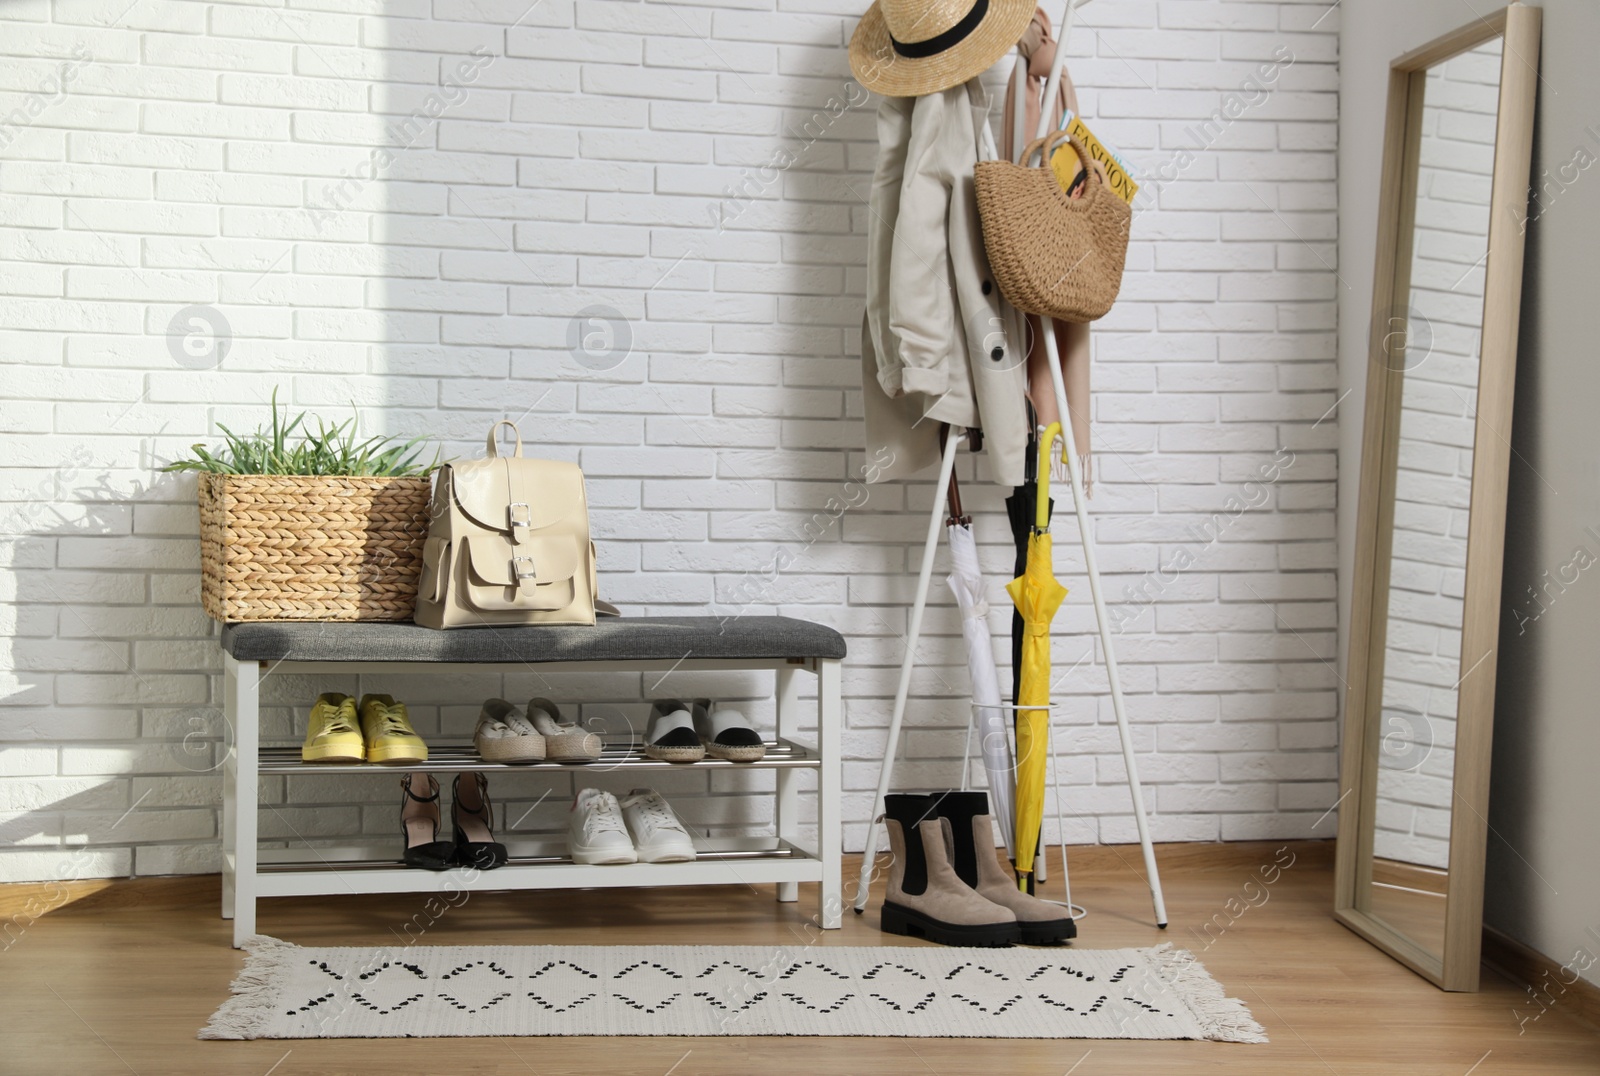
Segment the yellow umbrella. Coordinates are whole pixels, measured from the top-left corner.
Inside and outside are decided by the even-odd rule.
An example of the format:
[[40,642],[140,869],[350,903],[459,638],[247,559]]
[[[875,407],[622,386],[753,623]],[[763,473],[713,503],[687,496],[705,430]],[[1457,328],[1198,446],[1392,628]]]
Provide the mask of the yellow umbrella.
[[1026,889],[1027,876],[1033,873],[1034,855],[1042,822],[1048,742],[1051,659],[1049,631],[1052,619],[1069,592],[1053,577],[1052,538],[1049,532],[1049,491],[1050,455],[1055,438],[1061,434],[1060,423],[1051,423],[1039,441],[1038,495],[1036,517],[1029,539],[1025,572],[1006,587],[1024,623],[1021,668],[1017,693],[1017,745],[1015,859],[1020,888]]

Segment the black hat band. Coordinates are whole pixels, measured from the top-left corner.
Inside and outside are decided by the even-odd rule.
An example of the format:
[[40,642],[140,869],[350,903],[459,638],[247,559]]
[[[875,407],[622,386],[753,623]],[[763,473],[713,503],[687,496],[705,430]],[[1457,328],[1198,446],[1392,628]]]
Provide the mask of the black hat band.
[[980,25],[988,10],[990,0],[975,0],[973,7],[958,23],[942,33],[924,41],[914,42],[902,42],[890,35],[890,42],[895,52],[900,56],[911,59],[927,58],[947,50],[965,39]]

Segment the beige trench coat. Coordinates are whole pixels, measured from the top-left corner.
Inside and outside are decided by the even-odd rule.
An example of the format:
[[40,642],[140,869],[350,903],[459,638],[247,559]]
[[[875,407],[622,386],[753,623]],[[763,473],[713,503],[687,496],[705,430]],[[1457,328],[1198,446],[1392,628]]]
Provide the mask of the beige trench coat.
[[893,454],[882,477],[908,477],[937,462],[940,423],[984,430],[991,480],[1009,486],[1021,484],[1026,443],[1026,348],[1021,345],[1020,319],[1003,301],[990,275],[982,241],[972,175],[980,151],[979,132],[987,114],[982,91],[975,82],[921,98],[884,98],[878,111],[879,156],[869,200],[867,305],[862,342],[867,447],[878,459]]

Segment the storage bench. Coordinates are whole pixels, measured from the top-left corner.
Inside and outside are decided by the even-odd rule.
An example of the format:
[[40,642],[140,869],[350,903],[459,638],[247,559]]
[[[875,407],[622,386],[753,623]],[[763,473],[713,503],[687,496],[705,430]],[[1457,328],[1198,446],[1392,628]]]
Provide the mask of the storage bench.
[[[728,884],[776,884],[779,901],[795,901],[799,882],[819,882],[819,925],[837,929],[841,915],[841,666],[846,653],[845,639],[833,629],[790,617],[648,617],[605,619],[595,625],[492,627],[439,631],[408,624],[259,622],[224,625],[225,715],[233,736],[224,764],[222,916],[234,919],[234,946],[254,933],[257,898],[302,895]],[[365,845],[261,849],[258,837],[258,782],[263,775],[392,774],[397,771],[533,773],[558,771],[580,777],[585,766],[547,762],[521,766],[484,762],[469,744],[430,743],[429,762],[414,766],[302,764],[299,747],[260,747],[260,686],[272,674],[416,674],[430,665],[504,673],[522,665],[542,670],[696,671],[773,670],[776,674],[776,737],[759,763],[735,763],[713,759],[680,765],[646,758],[639,742],[608,742],[603,758],[589,765],[604,773],[696,768],[758,768],[775,770],[774,833],[771,837],[696,839],[699,855],[694,862],[593,866],[571,863],[563,842],[523,840],[496,829],[512,858],[493,872],[464,868],[437,873],[402,866],[398,830],[383,849]],[[799,836],[800,772],[816,771],[817,840],[809,845]],[[809,742],[795,737],[801,732],[801,671],[816,676],[816,711]]]

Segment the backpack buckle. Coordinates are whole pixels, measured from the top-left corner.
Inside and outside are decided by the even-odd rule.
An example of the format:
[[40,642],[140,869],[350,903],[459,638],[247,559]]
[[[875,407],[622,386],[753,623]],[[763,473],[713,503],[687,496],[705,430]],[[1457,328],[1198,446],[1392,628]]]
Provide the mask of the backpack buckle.
[[532,556],[515,555],[511,560],[511,565],[516,586],[520,589],[525,586],[530,585],[523,582],[525,580],[537,580],[537,573]]
[[507,507],[508,521],[512,542],[517,544],[521,540],[518,534],[518,528],[531,529],[531,506],[525,502],[511,502]]

